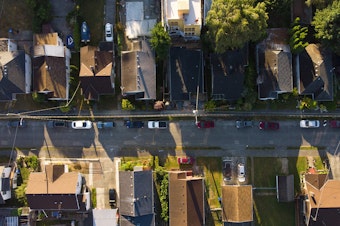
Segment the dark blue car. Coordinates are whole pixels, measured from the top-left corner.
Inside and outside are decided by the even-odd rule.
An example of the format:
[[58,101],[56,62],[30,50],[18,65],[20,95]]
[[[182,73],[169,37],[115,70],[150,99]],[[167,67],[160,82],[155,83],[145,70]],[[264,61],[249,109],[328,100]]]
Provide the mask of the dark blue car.
[[132,121],[128,120],[125,122],[125,126],[128,128],[143,128],[144,126],[144,122],[140,121]]
[[86,43],[89,42],[90,42],[90,31],[88,26],[86,22],[84,21],[81,26],[81,41]]

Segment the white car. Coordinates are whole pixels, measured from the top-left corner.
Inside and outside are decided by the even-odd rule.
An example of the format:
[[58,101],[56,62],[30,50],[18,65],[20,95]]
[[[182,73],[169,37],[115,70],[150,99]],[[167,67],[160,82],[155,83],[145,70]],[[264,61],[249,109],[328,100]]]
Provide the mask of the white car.
[[91,129],[92,127],[92,122],[87,120],[79,120],[77,121],[72,121],[72,123],[71,124],[73,129]]
[[319,120],[301,120],[300,123],[300,128],[317,128],[321,125],[320,124]]
[[238,181],[241,182],[245,182],[245,168],[244,164],[240,163],[238,165]]
[[167,123],[164,121],[148,121],[148,128],[151,129],[166,129],[167,127]]
[[113,40],[113,28],[112,24],[108,23],[106,23],[105,28],[105,40],[108,42],[112,42]]

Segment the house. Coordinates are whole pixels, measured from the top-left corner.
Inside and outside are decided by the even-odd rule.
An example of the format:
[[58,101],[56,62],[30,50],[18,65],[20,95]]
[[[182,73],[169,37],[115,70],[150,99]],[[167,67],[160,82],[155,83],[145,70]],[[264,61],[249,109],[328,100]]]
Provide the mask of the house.
[[83,183],[83,179],[81,174],[77,172],[68,172],[68,169],[66,165],[45,165],[43,172],[31,172],[27,183],[26,194],[28,205],[31,210],[58,211],[67,211],[86,212],[90,207],[90,195]]
[[114,90],[113,65],[113,55],[112,51],[103,50],[99,48],[92,46],[86,46],[80,48],[80,67],[79,78],[81,86],[81,90],[85,100],[93,100],[98,101],[101,95],[114,94]]
[[16,100],[16,94],[27,94],[31,92],[31,82],[32,76],[31,59],[29,55],[22,50],[18,50],[17,45],[13,40],[5,38],[0,38],[0,101],[9,101]]
[[297,73],[297,86],[299,94],[309,96],[314,100],[319,101],[333,101],[333,74],[332,57],[331,52],[315,44],[309,44],[302,53],[299,54],[297,61],[298,68]]
[[5,204],[5,201],[11,199],[11,173],[12,169],[11,167],[1,166],[0,167],[0,204]]
[[244,90],[244,80],[245,76],[244,72],[246,67],[248,63],[247,54],[247,48],[241,49],[228,51],[222,54],[211,54],[210,59],[211,64],[212,86],[212,100],[220,100],[235,101],[242,97],[242,94]]
[[45,33],[43,34],[35,34],[33,38],[33,91],[39,93],[45,94],[49,100],[57,100],[64,101],[69,99],[69,91],[70,69],[70,62],[71,54],[69,50],[64,45],[61,38],[59,37],[57,33]]
[[340,181],[331,179],[328,176],[328,174],[306,174],[304,182],[305,182],[305,191],[304,206],[305,222],[307,226],[313,226],[334,225],[334,222],[340,222],[340,211],[339,213],[340,203],[339,201],[340,197]]
[[257,78],[258,94],[258,98],[261,100],[278,99],[278,95],[283,93],[292,92],[293,90],[292,58],[289,45],[286,44],[286,40],[288,40],[288,29],[277,28],[279,29],[268,29],[268,37],[264,41],[257,45],[256,49],[257,69],[258,76]]
[[150,226],[155,225],[154,203],[153,184],[153,180],[152,171],[149,170],[145,171],[141,170],[127,171],[120,171],[119,176],[120,206],[119,204],[120,222],[120,226],[131,226],[135,225],[146,226]]
[[138,42],[140,46],[132,51],[123,51],[121,54],[121,91],[123,96],[133,96],[137,100],[156,100],[156,66],[155,61],[154,54],[149,43],[145,40],[142,40]]
[[276,178],[276,186],[277,198],[278,202],[290,202],[294,201],[294,195],[295,197],[294,190],[294,175],[289,175],[285,176],[281,175],[277,175]]
[[125,32],[126,36],[130,39],[136,39],[142,36],[150,36],[152,28],[154,27],[157,22],[159,11],[157,6],[158,2],[153,0],[145,1],[126,1],[122,9],[122,13],[125,18]]
[[164,27],[166,27],[171,37],[172,36],[180,36],[186,39],[200,39],[201,30],[203,18],[202,17],[202,2],[199,0],[163,0],[163,11],[162,16],[163,14]]
[[169,174],[169,226],[175,226],[179,225],[184,226],[196,226],[205,225],[205,213],[204,182],[203,178],[190,176],[188,172],[184,171],[170,171]]
[[242,225],[252,225],[253,217],[253,200],[252,185],[222,185],[222,198],[221,202],[222,208],[222,221],[226,223],[230,223],[231,224],[236,223],[235,225],[242,222]]
[[204,88],[203,65],[203,52],[199,49],[194,49],[183,47],[170,47],[170,59],[168,69],[168,88],[170,92],[170,101],[176,102],[177,105],[182,104],[185,102],[188,102],[195,105],[196,98],[198,93],[200,99],[203,93],[204,95]]

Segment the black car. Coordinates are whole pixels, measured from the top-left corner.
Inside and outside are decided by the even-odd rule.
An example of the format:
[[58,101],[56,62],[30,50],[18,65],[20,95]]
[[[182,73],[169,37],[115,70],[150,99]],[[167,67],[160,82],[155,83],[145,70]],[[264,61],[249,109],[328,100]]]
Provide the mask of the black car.
[[126,121],[125,122],[125,126],[128,128],[143,128],[144,126],[144,122],[140,121],[132,121],[128,120]]
[[68,122],[62,121],[48,121],[47,126],[50,128],[67,128],[68,126]]
[[110,206],[115,207],[116,207],[116,190],[114,189],[109,189],[109,202]]
[[232,178],[232,171],[231,162],[229,161],[224,161],[223,164],[223,175],[224,181],[230,181]]
[[25,121],[22,119],[18,120],[9,121],[7,125],[9,128],[14,128],[18,127],[19,128],[23,128],[27,126],[26,121]]

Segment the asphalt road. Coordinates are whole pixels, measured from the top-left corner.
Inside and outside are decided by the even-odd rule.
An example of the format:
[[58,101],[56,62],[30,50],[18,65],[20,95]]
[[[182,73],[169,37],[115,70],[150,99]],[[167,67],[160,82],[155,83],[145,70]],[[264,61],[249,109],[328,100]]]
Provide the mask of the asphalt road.
[[[257,128],[257,121],[253,128],[235,129],[235,121],[224,120],[220,119],[215,121],[215,128],[209,129],[198,129],[192,120],[186,120],[170,122],[167,129],[159,130],[152,130],[147,128],[137,129],[129,129],[123,126],[123,120],[116,120],[116,127],[111,129],[103,129],[99,130],[95,123],[92,129],[88,130],[75,130],[71,128],[46,128],[46,121],[27,121],[27,127],[17,129],[6,127],[7,121],[0,121],[0,148],[9,148],[13,146],[24,148],[63,147],[79,149],[84,148],[99,147],[107,151],[116,152],[129,151],[129,149],[149,151],[178,149],[196,150],[200,149],[213,150],[220,150],[230,154],[242,156],[255,155],[261,151],[266,150],[263,155],[272,155],[272,149],[276,152],[285,152],[278,155],[297,155],[300,146],[312,147],[317,147],[322,151],[334,153],[338,143],[340,129],[335,129],[328,127],[321,127],[317,129],[300,129],[297,120],[281,121],[279,130],[275,131],[262,131]],[[253,155],[248,152],[252,150]]]

